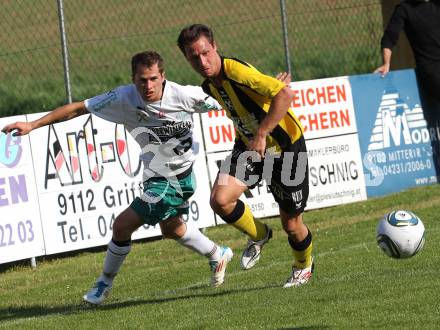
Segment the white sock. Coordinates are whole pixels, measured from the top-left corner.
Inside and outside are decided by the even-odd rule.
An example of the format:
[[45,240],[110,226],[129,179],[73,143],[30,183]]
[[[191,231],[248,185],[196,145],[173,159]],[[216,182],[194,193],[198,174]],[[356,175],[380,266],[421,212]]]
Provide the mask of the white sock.
[[111,285],[115,276],[116,276],[123,262],[131,249],[131,244],[126,246],[120,246],[116,245],[112,239],[108,245],[106,256],[104,262],[103,271],[100,279],[104,280],[106,283]]
[[175,240],[182,245],[196,252],[200,255],[207,257],[210,260],[216,260],[220,259],[220,247],[211,240],[208,237],[201,233],[199,229],[192,224],[186,223],[186,231],[182,238]]

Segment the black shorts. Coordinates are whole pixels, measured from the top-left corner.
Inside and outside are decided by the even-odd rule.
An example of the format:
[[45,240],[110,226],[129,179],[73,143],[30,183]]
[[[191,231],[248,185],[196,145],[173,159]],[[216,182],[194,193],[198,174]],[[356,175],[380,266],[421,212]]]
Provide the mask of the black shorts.
[[302,213],[306,205],[309,192],[308,169],[307,152],[304,138],[302,137],[296,141],[288,151],[285,151],[277,157],[267,153],[264,160],[259,160],[256,152],[248,151],[242,141],[237,140],[231,153],[222,163],[220,167],[219,173],[227,174],[236,178],[242,182],[250,189],[256,187],[262,179],[265,179],[274,198],[282,210],[292,215]]

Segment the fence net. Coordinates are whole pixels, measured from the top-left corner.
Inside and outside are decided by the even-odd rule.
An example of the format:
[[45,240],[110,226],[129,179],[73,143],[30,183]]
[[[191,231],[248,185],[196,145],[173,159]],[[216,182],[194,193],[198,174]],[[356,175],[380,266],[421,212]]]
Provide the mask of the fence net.
[[[198,84],[202,81],[185,60],[175,42],[182,27],[195,23],[208,24],[214,31],[220,53],[225,56],[235,57],[250,63],[263,72],[272,75],[287,69],[286,62],[281,8],[279,0],[152,0],[143,1],[137,0],[113,1],[109,0],[70,1],[38,0],[3,0],[0,15],[0,116],[4,117],[19,114],[47,111],[68,102],[66,88],[59,4],[62,4],[64,21],[72,99],[76,101],[102,93],[116,86],[131,83],[130,58],[137,52],[149,49],[158,51],[164,58],[167,78],[183,84]],[[304,80],[345,75],[369,73],[380,63],[380,39],[383,31],[381,5],[380,0],[285,0],[285,16],[287,20],[287,37],[292,73],[295,80]]]

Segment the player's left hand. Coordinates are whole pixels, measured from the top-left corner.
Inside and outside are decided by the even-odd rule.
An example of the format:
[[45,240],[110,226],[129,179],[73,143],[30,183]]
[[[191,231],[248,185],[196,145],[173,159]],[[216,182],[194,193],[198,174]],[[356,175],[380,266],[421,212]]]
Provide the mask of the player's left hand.
[[263,159],[265,155],[266,145],[266,137],[263,135],[258,135],[258,134],[252,139],[250,139],[249,144],[249,150],[253,150],[257,152],[260,156],[262,160]]

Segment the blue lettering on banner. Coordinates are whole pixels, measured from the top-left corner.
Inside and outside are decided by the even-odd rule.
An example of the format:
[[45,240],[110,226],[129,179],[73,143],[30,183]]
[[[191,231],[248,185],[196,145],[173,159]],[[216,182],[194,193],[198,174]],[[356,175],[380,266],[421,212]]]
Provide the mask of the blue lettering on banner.
[[19,163],[22,154],[21,137],[19,136],[14,136],[11,134],[7,134],[0,132],[0,163],[8,167],[13,167]]
[[0,177],[0,207],[7,206],[13,204],[17,204],[21,202],[28,202],[29,199],[28,196],[26,181],[25,175],[21,174],[22,175],[10,176],[8,178]]
[[[28,201],[28,195],[26,182],[26,178],[24,174],[15,174],[8,177],[0,176],[0,207],[1,207]],[[21,145],[21,136],[14,136],[11,134],[0,133],[0,165],[5,165],[6,167],[13,168],[19,163],[22,155],[23,149]]]
[[33,224],[31,220],[27,219],[16,222],[18,223],[0,223],[0,250],[9,246],[16,246],[19,248],[24,244],[34,241],[35,235]]
[[354,105],[364,168],[368,196],[380,196],[418,185],[437,182],[435,172],[431,142],[432,137],[427,127],[420,101],[414,70],[392,71],[383,78],[378,74],[370,74],[350,77]]

